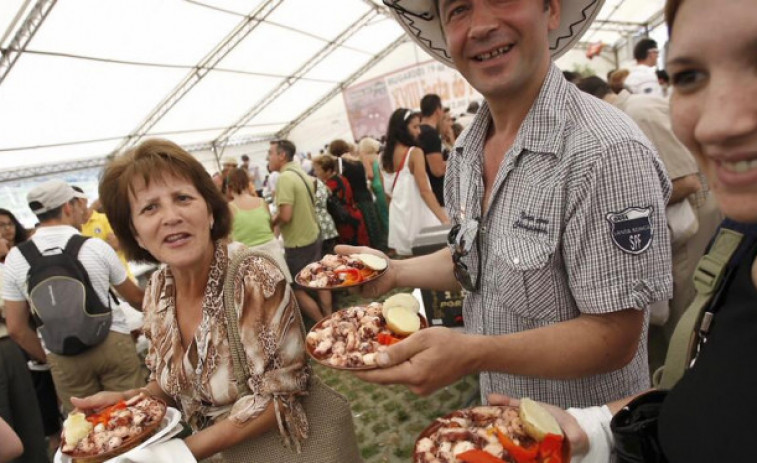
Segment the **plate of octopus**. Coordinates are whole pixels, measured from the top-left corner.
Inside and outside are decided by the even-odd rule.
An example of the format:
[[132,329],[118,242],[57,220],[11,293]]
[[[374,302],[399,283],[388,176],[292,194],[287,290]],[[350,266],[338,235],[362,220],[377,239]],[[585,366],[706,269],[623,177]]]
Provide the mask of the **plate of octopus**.
[[128,400],[119,402],[97,412],[86,415],[79,411],[72,412],[64,422],[61,440],[60,461],[70,461],[74,463],[101,463],[124,453],[136,447],[151,437],[164,423],[168,406],[161,400],[141,393]]
[[306,350],[315,361],[330,368],[344,370],[366,370],[376,368],[376,355],[388,346],[401,341],[419,330],[428,326],[427,320],[415,310],[399,305],[386,307],[386,303],[375,302],[365,306],[356,306],[337,311],[330,316],[320,321],[311,329],[306,338]]
[[326,254],[320,261],[311,263],[302,269],[295,277],[295,282],[302,287],[312,289],[327,290],[332,289],[342,289],[347,287],[358,286],[374,280],[382,275],[388,267],[387,261],[381,257],[369,254],[338,255]]
[[558,424],[540,404],[525,398],[518,407],[508,406],[481,406],[457,411],[437,419],[421,433],[416,441],[413,458],[414,463],[569,463],[570,459],[568,444]]

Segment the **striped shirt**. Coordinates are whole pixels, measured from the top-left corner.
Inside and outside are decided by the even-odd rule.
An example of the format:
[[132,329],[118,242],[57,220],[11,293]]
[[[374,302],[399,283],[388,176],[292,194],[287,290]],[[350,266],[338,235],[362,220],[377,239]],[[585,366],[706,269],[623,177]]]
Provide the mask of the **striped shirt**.
[[[109,299],[108,290],[111,284],[116,285],[122,284],[127,278],[126,270],[113,249],[104,241],[97,239],[88,239],[82,246],[79,253],[79,258],[87,272],[93,288],[103,303],[107,303]],[[2,296],[4,300],[17,301],[28,301],[27,275],[30,267],[27,261],[18,249],[14,247],[9,253],[6,259],[5,266],[4,283],[2,289]],[[62,252],[71,236],[79,233],[74,227],[62,225],[60,226],[43,226],[37,229],[31,239],[40,251],[44,254],[53,254]],[[130,333],[120,307],[111,302],[110,306],[113,311],[113,320],[110,330],[122,333]]]
[[672,292],[670,248],[664,208],[672,189],[664,168],[649,141],[625,114],[569,84],[552,64],[540,92],[497,172],[486,214],[481,218],[483,191],[483,148],[490,122],[489,110],[485,104],[457,143],[449,162],[445,190],[447,211],[454,222],[469,225],[472,219],[480,219],[478,243],[463,260],[475,278],[481,253],[480,291],[467,294],[463,311],[466,330],[471,333],[493,335],[520,332],[574,319],[583,314],[601,314],[632,308],[645,311],[644,328],[636,354],[628,366],[612,372],[571,380],[550,380],[490,372],[481,373],[481,397],[493,392],[530,397],[564,407],[596,405],[636,393],[649,386],[647,359],[647,307],[651,302],[670,299]]

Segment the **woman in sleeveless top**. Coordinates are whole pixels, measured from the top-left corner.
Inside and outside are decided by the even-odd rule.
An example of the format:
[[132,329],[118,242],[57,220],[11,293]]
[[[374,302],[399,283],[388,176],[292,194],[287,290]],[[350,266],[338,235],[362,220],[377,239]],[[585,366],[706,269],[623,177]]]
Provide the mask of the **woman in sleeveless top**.
[[237,168],[231,171],[223,181],[223,192],[229,200],[229,206],[233,217],[232,226],[232,240],[240,242],[251,248],[265,251],[277,260],[283,270],[288,282],[292,279],[283,257],[283,248],[275,236],[271,226],[271,216],[267,204],[264,199],[252,195],[250,187],[251,183],[248,174],[245,169]]
[[389,188],[392,198],[389,209],[389,230],[388,245],[401,255],[410,255],[413,242],[423,227],[450,223],[447,213],[437,200],[431,188],[425,167],[425,158],[422,150],[414,146],[420,130],[419,126],[420,116],[408,109],[398,108],[392,115],[389,122],[386,136],[387,142],[381,157],[383,170],[396,173],[394,181]]

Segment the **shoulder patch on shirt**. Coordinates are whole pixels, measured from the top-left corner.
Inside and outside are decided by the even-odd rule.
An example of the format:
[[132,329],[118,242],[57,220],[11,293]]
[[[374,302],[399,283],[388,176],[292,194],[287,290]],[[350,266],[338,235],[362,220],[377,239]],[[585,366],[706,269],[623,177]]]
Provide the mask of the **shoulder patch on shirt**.
[[646,208],[630,207],[620,212],[612,212],[607,214],[606,218],[611,225],[611,235],[613,243],[624,252],[629,254],[636,255],[640,254],[646,251],[652,243],[653,237],[652,223],[650,218],[653,208],[652,206]]

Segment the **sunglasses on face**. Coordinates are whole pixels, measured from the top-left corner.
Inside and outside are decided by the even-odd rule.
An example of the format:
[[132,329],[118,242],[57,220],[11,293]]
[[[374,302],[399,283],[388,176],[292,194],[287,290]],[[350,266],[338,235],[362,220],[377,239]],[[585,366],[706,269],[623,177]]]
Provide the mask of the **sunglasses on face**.
[[[481,259],[478,239],[478,235],[480,223],[479,219],[474,219],[463,223],[454,225],[448,234],[447,241],[452,253],[452,258],[454,266],[454,275],[456,279],[467,292],[477,292],[480,288]],[[461,259],[470,253],[474,245],[478,248],[478,270],[474,281],[467,266]]]

